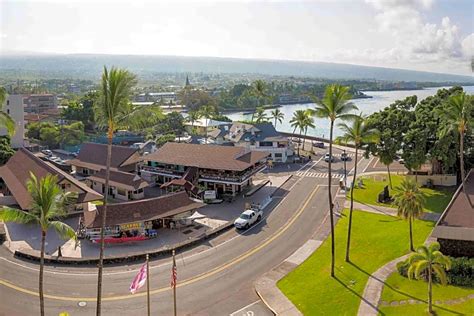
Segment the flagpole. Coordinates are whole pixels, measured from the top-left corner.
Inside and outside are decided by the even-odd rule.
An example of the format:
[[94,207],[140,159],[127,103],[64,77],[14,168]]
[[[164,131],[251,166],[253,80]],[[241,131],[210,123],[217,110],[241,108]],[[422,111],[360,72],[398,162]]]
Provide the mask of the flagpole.
[[[174,316],[177,316],[177,312],[176,295],[176,284],[177,282],[175,278],[173,289],[174,305]],[[175,249],[172,250],[173,264],[173,269],[176,269],[175,253]]]
[[146,254],[146,271],[147,277],[146,281],[147,285],[147,308],[148,316],[152,315],[151,314],[150,309],[150,289],[149,282],[150,284],[149,277],[149,256],[150,255]]

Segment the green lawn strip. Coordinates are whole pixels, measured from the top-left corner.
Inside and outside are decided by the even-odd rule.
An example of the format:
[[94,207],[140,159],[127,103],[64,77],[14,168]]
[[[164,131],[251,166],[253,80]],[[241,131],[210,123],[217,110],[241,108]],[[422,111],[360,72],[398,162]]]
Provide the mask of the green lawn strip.
[[[391,306],[387,306],[379,307],[382,316],[383,315],[429,315],[427,311],[428,307],[427,304],[413,304],[415,305]],[[470,300],[460,304],[450,305],[440,305],[434,304],[433,309],[438,316],[447,315],[474,315],[474,300]]]
[[[381,300],[388,302],[414,299],[415,300],[420,300],[427,301],[427,283],[419,280],[410,280],[398,274],[398,272],[394,272],[387,280],[382,293]],[[438,300],[443,301],[461,298],[465,298],[469,295],[474,293],[474,288],[461,287],[449,285],[447,286],[443,286],[439,284],[433,284],[433,302]],[[445,307],[450,310],[455,305],[462,305],[467,307],[470,304],[456,304],[452,305],[446,304],[440,304],[441,307]],[[393,307],[380,306],[382,310],[387,309],[394,309],[398,306]],[[468,310],[463,310],[459,308],[455,311],[468,312]],[[423,307],[420,307],[419,312],[423,311]],[[474,314],[474,309],[472,309],[470,313]],[[470,301],[474,304],[474,300]],[[474,305],[470,305],[472,308]]]
[[[352,263],[344,262],[347,231],[348,213],[346,209],[336,227],[336,278],[330,278],[330,238],[326,239],[318,250],[314,253],[300,266],[278,282],[278,287],[305,315],[355,315],[359,307],[361,296],[367,282],[369,275],[388,262],[407,253],[409,243],[408,222],[389,216],[358,211],[354,211],[351,259]],[[422,244],[432,230],[433,222],[416,220],[414,224],[414,237],[415,245]]]
[[[389,185],[388,174],[377,174],[379,175],[362,176],[364,187],[358,188],[356,184],[354,191],[354,200],[361,203],[372,205],[377,205],[389,207],[395,207],[394,205],[381,203],[377,203],[378,194],[383,191],[385,186]],[[424,210],[426,212],[442,213],[448,204],[454,192],[453,188],[443,188],[439,187],[435,189],[421,188],[426,200],[426,204]],[[395,188],[400,185],[404,177],[404,176],[394,174],[392,177],[393,190],[389,188],[391,197],[395,194]],[[348,192],[348,197],[350,196]]]

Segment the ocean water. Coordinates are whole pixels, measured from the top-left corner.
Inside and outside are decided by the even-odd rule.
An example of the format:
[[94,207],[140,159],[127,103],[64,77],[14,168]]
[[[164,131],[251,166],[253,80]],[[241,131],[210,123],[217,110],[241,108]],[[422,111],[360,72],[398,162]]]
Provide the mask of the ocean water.
[[[365,91],[364,93],[373,97],[372,98],[362,99],[356,99],[352,101],[362,113],[368,115],[386,107],[397,100],[403,99],[409,96],[416,95],[419,101],[429,96],[436,94],[437,90],[442,88],[437,87],[435,88],[428,88],[421,90],[387,91]],[[277,130],[284,132],[294,132],[289,122],[296,110],[312,108],[316,105],[311,103],[309,104],[299,104],[285,105],[279,108],[285,115],[284,119],[282,123],[277,122]],[[308,135],[329,138],[329,121],[326,119],[315,118],[315,129],[308,129]],[[252,115],[244,115],[242,111],[226,115],[233,120],[250,120]],[[467,86],[462,88],[469,94],[474,94],[474,86]],[[341,132],[338,128],[336,123],[334,133],[335,136],[340,136]],[[266,111],[268,116],[270,116],[271,109]]]

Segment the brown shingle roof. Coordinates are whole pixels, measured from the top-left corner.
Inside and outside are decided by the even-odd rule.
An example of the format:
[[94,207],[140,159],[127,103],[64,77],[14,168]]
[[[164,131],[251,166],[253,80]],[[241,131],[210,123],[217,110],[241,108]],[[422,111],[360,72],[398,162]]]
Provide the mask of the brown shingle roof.
[[181,143],[174,143],[168,142],[154,153],[147,155],[145,160],[168,164],[181,165],[191,167],[195,167],[205,169],[223,170],[242,171],[252,166],[261,160],[266,158],[269,154],[265,152],[248,152],[244,147],[233,147],[210,145],[205,145]]
[[[469,240],[474,241],[474,211],[471,207],[461,184],[455,193],[451,201],[437,223],[435,228],[432,233],[433,237],[446,239]],[[466,186],[466,191],[472,201],[474,201],[474,169],[471,169],[465,180]]]
[[[82,146],[77,158],[76,158],[68,162],[72,165],[98,170],[106,166],[107,149],[107,145],[95,143],[84,143]],[[138,152],[138,149],[122,146],[116,146],[112,146],[111,164],[111,168],[116,169],[138,162],[142,160]]]
[[31,197],[27,190],[26,185],[27,182],[30,177],[30,171],[38,178],[42,178],[49,174],[57,175],[59,183],[65,179],[79,191],[78,202],[85,202],[102,199],[102,195],[98,194],[93,190],[70,175],[49,163],[42,160],[24,148],[20,148],[9,160],[6,165],[2,166],[0,169],[0,176],[5,182],[9,190],[19,205],[23,209],[29,209],[31,201]]
[[[125,188],[129,190],[135,190],[149,186],[148,183],[139,176],[139,175],[120,171],[116,171],[110,170],[110,176],[109,180],[111,186]],[[89,180],[94,181],[101,183],[105,183],[105,169],[101,169],[99,172],[93,175],[88,178]]]
[[[185,191],[175,193],[160,197],[148,199],[108,205],[107,209],[106,226],[112,226],[135,222],[140,222],[155,219],[168,217],[199,208],[204,206],[205,204],[190,199]],[[84,211],[84,223],[86,228],[95,228],[101,226],[101,213],[104,206],[98,206],[96,211]]]

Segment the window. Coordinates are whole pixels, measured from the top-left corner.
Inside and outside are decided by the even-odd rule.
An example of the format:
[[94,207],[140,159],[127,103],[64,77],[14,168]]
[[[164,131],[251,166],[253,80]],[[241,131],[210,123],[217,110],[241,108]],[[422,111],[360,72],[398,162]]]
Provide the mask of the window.
[[268,142],[261,142],[259,143],[260,147],[272,147],[273,145],[273,143],[271,142],[266,141]]
[[7,114],[10,114],[10,109],[7,109]]
[[275,158],[282,158],[282,153],[276,153],[274,154]]
[[117,194],[124,196],[128,195],[127,194],[126,190],[118,188],[117,189]]

